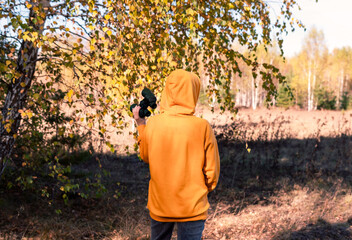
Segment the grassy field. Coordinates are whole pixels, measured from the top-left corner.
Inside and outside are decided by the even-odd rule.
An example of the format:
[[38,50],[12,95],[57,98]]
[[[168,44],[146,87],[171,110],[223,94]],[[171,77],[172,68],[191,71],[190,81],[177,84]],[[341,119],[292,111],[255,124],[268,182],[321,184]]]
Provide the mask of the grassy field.
[[[198,109],[198,115],[207,119],[214,127],[218,141],[221,160],[221,174],[218,187],[209,196],[211,207],[203,236],[204,239],[264,239],[352,239],[352,112],[322,111],[307,112],[298,110],[266,109],[251,110],[241,109],[234,120],[230,114],[219,115],[206,110]],[[28,192],[20,193],[14,190],[10,192],[0,189],[0,239],[150,239],[150,220],[146,206],[149,174],[147,165],[140,161],[136,154],[106,154],[98,155],[102,164],[111,174],[102,180],[109,191],[103,198],[84,200],[73,196],[68,206],[63,206],[58,200],[48,205],[47,200],[39,199]],[[115,136],[121,152],[125,145],[133,146],[134,138],[126,133],[123,138]],[[94,158],[73,167],[91,172],[96,171]],[[56,213],[57,208],[61,210],[61,214]]]

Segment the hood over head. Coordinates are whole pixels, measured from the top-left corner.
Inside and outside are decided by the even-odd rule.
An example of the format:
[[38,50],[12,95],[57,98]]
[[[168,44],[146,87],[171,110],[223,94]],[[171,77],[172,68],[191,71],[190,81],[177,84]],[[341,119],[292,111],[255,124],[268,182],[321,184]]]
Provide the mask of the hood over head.
[[196,105],[198,100],[200,89],[200,80],[196,74],[183,70],[179,69],[172,72],[169,76],[166,81],[166,85],[164,91],[162,92],[160,108],[161,112],[170,112],[179,114],[192,115],[194,114]]

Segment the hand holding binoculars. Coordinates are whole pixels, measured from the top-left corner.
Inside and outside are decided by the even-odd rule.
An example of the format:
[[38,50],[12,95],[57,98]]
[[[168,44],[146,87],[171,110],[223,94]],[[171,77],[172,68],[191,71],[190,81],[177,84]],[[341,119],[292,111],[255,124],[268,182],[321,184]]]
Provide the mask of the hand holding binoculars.
[[132,104],[130,107],[130,111],[133,112],[133,108],[137,106],[138,105],[141,107],[139,111],[139,117],[142,118],[148,117],[152,114],[151,113],[148,109],[148,107],[150,107],[154,110],[157,106],[156,102],[156,98],[154,94],[148,88],[144,88],[142,92],[142,96],[144,97],[143,101],[142,99],[139,104]]

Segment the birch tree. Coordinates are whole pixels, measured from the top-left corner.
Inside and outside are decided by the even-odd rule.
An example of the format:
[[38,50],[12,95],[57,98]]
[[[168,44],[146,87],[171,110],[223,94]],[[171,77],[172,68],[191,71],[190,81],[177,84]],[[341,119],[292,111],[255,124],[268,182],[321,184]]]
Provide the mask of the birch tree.
[[322,74],[326,65],[327,61],[328,52],[324,38],[324,35],[322,31],[318,31],[316,28],[312,28],[305,39],[303,44],[302,51],[302,55],[305,59],[303,69],[305,73],[307,81],[307,107],[308,111],[315,109],[314,95],[314,91],[316,87],[318,79]]
[[[40,0],[42,1],[28,3],[29,9],[29,15],[24,27],[31,30],[30,35],[27,35],[28,40],[24,38],[20,46],[16,63],[12,64],[14,69],[9,68],[12,70],[13,78],[7,90],[6,97],[1,110],[0,121],[0,176],[6,165],[6,157],[10,155],[12,150],[17,132],[20,124],[21,118],[20,110],[24,108],[27,98],[27,94],[28,90],[31,86],[34,75],[35,74],[39,48],[38,43],[38,36],[42,35],[44,28],[44,24],[46,20],[49,7],[49,2],[46,0]],[[11,61],[6,61],[6,66],[11,65]],[[6,9],[9,15],[11,14],[10,9]]]
[[337,84],[333,85],[338,89],[334,89],[337,97],[337,106],[339,109],[340,103],[340,101],[344,93],[351,89],[347,89],[348,85],[347,81],[351,78],[352,68],[352,49],[349,47],[345,47],[338,49],[334,49],[331,55],[332,61],[330,69],[332,77],[333,77]]
[[[55,185],[62,191],[70,191],[74,187],[64,172],[68,170],[60,165],[61,153],[70,149],[58,150],[58,138],[69,142],[75,140],[75,136],[80,133],[81,123],[97,132],[107,146],[114,152],[114,144],[106,137],[107,125],[115,127],[116,133],[120,133],[131,122],[128,117],[131,99],[138,99],[141,89],[148,86],[160,97],[166,77],[175,69],[180,68],[196,72],[199,68],[199,58],[205,67],[204,75],[210,80],[206,91],[209,97],[216,96],[221,109],[234,111],[234,101],[231,97],[231,80],[233,75],[242,73],[237,61],[244,61],[254,72],[261,66],[262,87],[267,93],[266,97],[270,99],[276,91],[273,79],[285,80],[278,69],[269,62],[259,62],[255,56],[258,45],[263,44],[269,47],[273,42],[272,36],[276,36],[282,53],[282,35],[302,25],[300,21],[292,20],[292,10],[298,7],[295,0],[278,1],[277,5],[280,10],[279,14],[273,15],[270,9],[270,1],[247,0],[243,1],[176,1],[154,0],[145,1],[77,0],[71,1],[49,0],[9,0],[0,2],[0,21],[5,24],[0,34],[15,46],[0,67],[7,74],[3,100],[0,104],[1,108],[0,139],[0,174],[4,171],[6,164],[11,160],[20,169],[24,167],[29,168],[27,172],[45,169],[41,174],[50,174],[61,182]],[[17,157],[13,155],[15,141],[23,137],[19,132],[23,123],[27,124],[27,138],[23,139],[23,145],[37,141],[29,146]],[[245,55],[231,47],[234,40],[248,49],[250,56]],[[44,159],[35,169],[33,163],[36,159],[32,153],[38,150]],[[34,183],[40,176],[25,178],[28,183]],[[52,136],[57,138],[47,141]],[[80,188],[75,183],[74,188]]]

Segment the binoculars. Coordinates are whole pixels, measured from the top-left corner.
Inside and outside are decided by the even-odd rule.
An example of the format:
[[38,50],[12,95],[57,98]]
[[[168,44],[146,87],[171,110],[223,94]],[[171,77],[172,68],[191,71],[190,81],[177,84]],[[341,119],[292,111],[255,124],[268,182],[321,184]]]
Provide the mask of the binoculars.
[[[142,96],[145,98],[141,101],[140,100],[139,106],[141,107],[139,111],[139,117],[142,118],[148,117],[152,114],[151,113],[148,109],[148,106],[154,109],[157,107],[156,100],[156,98],[154,94],[148,88],[144,88],[142,92]],[[137,104],[132,104],[130,107],[130,111],[133,112],[133,108],[137,106]]]

